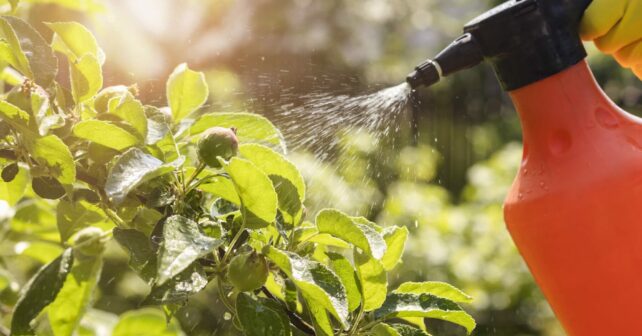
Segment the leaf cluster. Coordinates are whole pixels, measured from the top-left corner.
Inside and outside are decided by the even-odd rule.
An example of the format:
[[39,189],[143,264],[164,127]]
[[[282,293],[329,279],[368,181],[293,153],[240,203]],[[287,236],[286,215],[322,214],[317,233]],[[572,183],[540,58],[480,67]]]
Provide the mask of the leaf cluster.
[[[59,256],[47,261],[24,287],[13,307],[12,335],[30,335],[45,321],[56,335],[74,335],[90,308],[102,268],[104,245],[113,238],[129,256],[129,265],[151,288],[141,305],[162,307],[169,316],[209,285],[215,286],[236,327],[247,335],[426,335],[424,318],[442,319],[462,326],[470,333],[476,322],[458,305],[472,299],[449,284],[436,282],[406,283],[389,292],[387,273],[400,263],[408,233],[405,227],[382,227],[362,217],[354,217],[328,208],[315,215],[305,212],[306,185],[299,171],[285,156],[286,146],[280,132],[267,119],[252,113],[204,113],[209,91],[203,74],[179,64],[167,80],[167,107],[147,106],[138,99],[135,87],[116,86],[103,88],[102,66],[106,58],[92,34],[77,22],[60,22],[46,24],[55,34],[49,43],[27,23],[13,16],[0,17],[0,58],[13,86],[0,101],[0,156],[5,159],[2,174],[6,204],[16,211],[7,228],[9,237],[46,242]],[[221,169],[213,169],[200,162],[195,153],[200,134],[213,127],[235,128],[240,142],[239,155],[227,161],[220,158]],[[65,57],[69,66],[68,87],[58,82],[58,57]],[[114,335],[138,328],[127,313],[113,328]],[[240,288],[228,276],[245,272],[253,279],[248,287]],[[138,318],[154,320],[157,316],[148,310],[136,311]],[[266,265],[267,274],[252,274],[263,270],[255,265]]]

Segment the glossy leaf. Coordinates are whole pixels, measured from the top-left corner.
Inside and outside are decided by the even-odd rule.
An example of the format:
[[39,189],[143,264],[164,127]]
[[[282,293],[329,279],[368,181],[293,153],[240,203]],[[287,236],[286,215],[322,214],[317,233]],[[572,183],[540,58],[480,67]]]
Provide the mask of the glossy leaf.
[[209,93],[204,73],[196,72],[188,68],[187,64],[183,63],[176,67],[170,76],[167,83],[167,98],[175,122],[178,122],[195,111],[203,105],[206,101]]
[[182,164],[182,160],[178,160],[169,164],[165,164],[153,156],[145,153],[141,150],[137,148],[132,148],[120,155],[109,172],[105,186],[105,191],[108,197],[116,204],[120,204],[130,192],[143,183],[173,171]]
[[364,310],[367,311],[371,311],[380,307],[386,299],[387,289],[388,285],[387,274],[380,261],[375,259],[368,255],[355,250],[354,255],[355,266],[361,286]]
[[[45,88],[49,87],[54,79],[58,71],[58,62],[51,48],[44,38],[32,27],[26,22],[16,17],[10,16],[2,16],[0,19],[0,29],[6,40],[9,45],[13,57],[7,60],[11,64],[24,75],[32,79],[39,85]],[[3,50],[2,54],[7,54]]]
[[357,223],[345,214],[337,210],[330,209],[326,209],[319,212],[316,218],[316,222],[319,232],[329,234],[350,243],[377,259],[382,259],[386,250],[386,244],[382,236],[368,225]]
[[163,231],[163,242],[160,249],[158,261],[158,274],[156,282],[159,286],[180,273],[193,263],[197,259],[211,252],[223,243],[221,240],[211,238],[201,233],[196,222],[181,216],[175,215],[167,219],[164,224]]
[[386,227],[383,232],[383,237],[387,245],[386,251],[381,261],[385,270],[390,272],[401,261],[408,236],[408,229],[405,227]]
[[141,140],[129,132],[110,122],[99,120],[87,120],[80,122],[74,126],[73,131],[74,136],[99,144],[106,147],[121,151],[130,147],[136,146]]
[[67,145],[61,139],[54,135],[46,135],[48,136],[27,140],[27,146],[33,158],[40,164],[48,168],[50,174],[64,185],[72,185],[76,180],[76,166],[72,155]]
[[30,325],[31,321],[38,316],[40,312],[52,302],[53,302],[61,289],[72,267],[73,259],[73,254],[71,249],[66,249],[63,254],[50,263],[42,267],[29,281],[24,287],[14,309],[11,324],[12,335],[35,335]]
[[279,250],[271,246],[267,246],[264,252],[268,258],[286,274],[296,285],[306,298],[313,301],[307,302],[311,305],[317,304],[327,310],[345,326],[348,324],[348,301],[346,291],[338,276],[321,263],[307,259],[293,253]]
[[199,292],[205,288],[208,283],[207,277],[201,265],[194,263],[186,269],[181,272],[176,276],[168,280],[163,284],[159,286],[154,285],[148,296],[142,303],[148,305],[175,304],[182,304],[186,303],[190,296]]
[[89,54],[95,57],[101,66],[105,60],[104,53],[99,46],[94,36],[86,27],[79,23],[75,22],[55,22],[46,24],[49,28],[55,32],[51,45],[54,50],[64,54],[69,58],[70,62],[74,62],[85,54]]
[[381,323],[372,328],[372,336],[431,336],[423,330],[410,326],[401,324],[394,324],[390,325],[383,323]]
[[329,260],[329,264],[331,268],[337,275],[340,279],[346,290],[349,311],[352,312],[360,306],[362,298],[359,286],[359,280],[355,269],[348,259],[342,255],[337,253],[327,253]]
[[229,163],[224,166],[224,169],[229,175],[234,184],[242,205],[242,213],[246,216],[245,220],[248,228],[256,229],[268,226],[275,221],[278,203],[277,195],[271,182],[267,175],[249,161],[235,157]]
[[154,144],[158,142],[164,138],[170,131],[171,123],[171,118],[166,115],[159,109],[153,106],[144,106],[144,111],[147,118],[147,133],[145,142],[149,145]]
[[279,151],[283,153],[287,152],[284,138],[280,131],[266,118],[257,114],[247,113],[213,113],[200,116],[190,128],[191,135],[196,135],[212,127],[219,126],[217,127],[236,128],[238,140],[242,143],[255,143],[262,144]]
[[48,315],[50,324],[53,331],[56,336],[72,336],[79,325],[84,314],[92,304],[93,294],[99,279],[103,264],[102,255],[91,257],[76,258],[72,268],[54,302],[49,306]]
[[275,336],[287,336],[291,335],[291,330],[289,322],[282,312],[265,304],[263,300],[256,299],[245,293],[241,293],[237,296],[236,303],[236,308],[237,316],[243,329],[244,334],[248,336],[262,336],[266,335]]
[[413,317],[424,317],[443,320],[463,326],[470,335],[476,324],[473,318],[459,307],[455,302],[429,294],[397,293],[392,293],[388,295],[382,307],[375,311],[374,316],[378,318]]
[[394,292],[397,293],[406,293],[421,294],[425,293],[450,300],[454,302],[467,303],[472,303],[473,298],[457,288],[447,283],[441,282],[407,282],[400,285]]
[[70,63],[70,73],[72,94],[74,101],[78,104],[82,103],[94,97],[102,87],[103,83],[103,78],[101,64],[95,56],[88,54],[86,54],[74,61]]

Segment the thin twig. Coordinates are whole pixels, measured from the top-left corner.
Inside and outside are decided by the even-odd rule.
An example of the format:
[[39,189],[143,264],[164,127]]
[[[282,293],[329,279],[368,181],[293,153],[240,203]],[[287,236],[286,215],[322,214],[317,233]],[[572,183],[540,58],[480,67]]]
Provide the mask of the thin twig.
[[282,301],[277,298],[271,293],[267,289],[266,287],[262,287],[261,290],[264,295],[273,300],[275,300],[281,303],[290,321],[295,326],[301,331],[309,335],[316,335],[314,328],[306,322],[299,316],[296,313],[289,310]]

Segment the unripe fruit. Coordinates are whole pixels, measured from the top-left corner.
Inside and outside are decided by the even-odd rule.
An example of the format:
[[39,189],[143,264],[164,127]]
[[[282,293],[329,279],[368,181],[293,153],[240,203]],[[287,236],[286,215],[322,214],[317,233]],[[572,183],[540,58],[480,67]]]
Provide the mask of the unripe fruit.
[[102,239],[103,232],[101,229],[94,227],[88,227],[75,234],[73,241],[74,250],[85,256],[96,256],[102,254],[105,248],[105,243]]
[[238,154],[238,140],[234,129],[219,127],[214,127],[205,131],[198,142],[198,155],[201,161],[205,163],[208,166],[214,168],[221,168],[221,164],[217,159],[219,156],[227,161]]
[[256,290],[265,284],[268,276],[268,266],[265,258],[255,252],[250,252],[237,255],[230,262],[227,274],[229,280],[237,290],[243,292]]

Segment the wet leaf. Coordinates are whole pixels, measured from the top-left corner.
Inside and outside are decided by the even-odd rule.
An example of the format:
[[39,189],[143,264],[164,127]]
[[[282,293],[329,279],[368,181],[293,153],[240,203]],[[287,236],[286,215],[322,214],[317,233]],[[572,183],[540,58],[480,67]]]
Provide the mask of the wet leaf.
[[30,325],[31,321],[38,316],[40,312],[52,302],[53,302],[61,289],[72,267],[73,259],[72,249],[66,249],[63,254],[50,263],[42,267],[29,281],[23,289],[14,309],[11,325],[12,335],[35,335]]
[[245,293],[240,293],[237,298],[236,303],[236,308],[237,316],[243,328],[244,334],[248,336],[262,336],[266,335],[275,336],[288,336],[292,334],[289,321],[282,311],[276,305],[268,306],[266,300],[256,299]]
[[144,106],[144,111],[147,118],[147,133],[145,142],[149,145],[155,144],[164,138],[170,130],[171,124],[171,118],[166,115],[159,109],[153,106]]
[[316,218],[316,222],[319,232],[326,233],[341,239],[359,248],[376,259],[382,259],[386,250],[386,243],[381,235],[368,225],[357,223],[345,214],[337,210],[330,209],[326,209],[319,212]]
[[79,325],[84,314],[92,304],[93,294],[99,279],[103,264],[101,255],[94,257],[90,257],[76,258],[72,268],[54,302],[49,306],[48,315],[51,327],[56,336],[72,336]]
[[143,140],[146,139],[148,130],[147,120],[142,103],[133,97],[131,93],[127,92],[120,96],[110,99],[108,103],[108,112],[126,122],[137,131],[137,137]]
[[130,147],[136,146],[141,140],[129,132],[110,122],[99,120],[86,120],[75,125],[72,132],[76,137],[90,141],[115,150],[121,151]]
[[469,335],[476,326],[476,324],[473,318],[459,307],[455,302],[429,294],[399,293],[392,293],[388,295],[382,307],[375,311],[375,318],[382,318],[409,317],[424,317],[443,320],[460,325],[466,328]]
[[346,290],[349,311],[351,312],[358,308],[361,304],[362,299],[359,286],[359,280],[355,269],[347,258],[340,254],[336,253],[327,253],[329,260],[329,264],[331,268],[337,275],[340,279]]
[[345,326],[348,327],[348,301],[346,291],[338,276],[324,265],[316,261],[310,260],[293,253],[279,250],[271,246],[267,246],[264,251],[267,257],[285,273],[289,278],[293,280],[297,287],[301,292],[309,300],[309,305],[317,304],[327,310]]
[[128,194],[137,187],[145,182],[173,171],[182,164],[183,160],[182,158],[174,162],[167,164],[148,154],[137,148],[131,148],[118,158],[109,172],[105,186],[105,191],[108,197],[116,204],[122,203]]
[[203,105],[206,101],[209,93],[204,73],[196,72],[188,68],[187,64],[183,63],[176,67],[170,76],[167,82],[167,97],[169,105],[171,109],[174,121],[178,122],[195,111]]
[[151,291],[142,304],[147,305],[174,304],[183,304],[188,300],[190,296],[199,292],[205,288],[208,283],[207,277],[201,265],[194,263],[192,265],[164,283],[163,285],[153,287]]
[[390,325],[383,323],[381,323],[372,328],[372,336],[431,336],[420,329],[411,326],[400,324],[394,324]]
[[166,219],[163,229],[163,243],[161,244],[158,261],[158,266],[157,285],[161,285],[181,272],[193,263],[197,259],[211,252],[224,242],[217,239],[213,239],[201,233],[196,222],[181,216],[176,215]]

